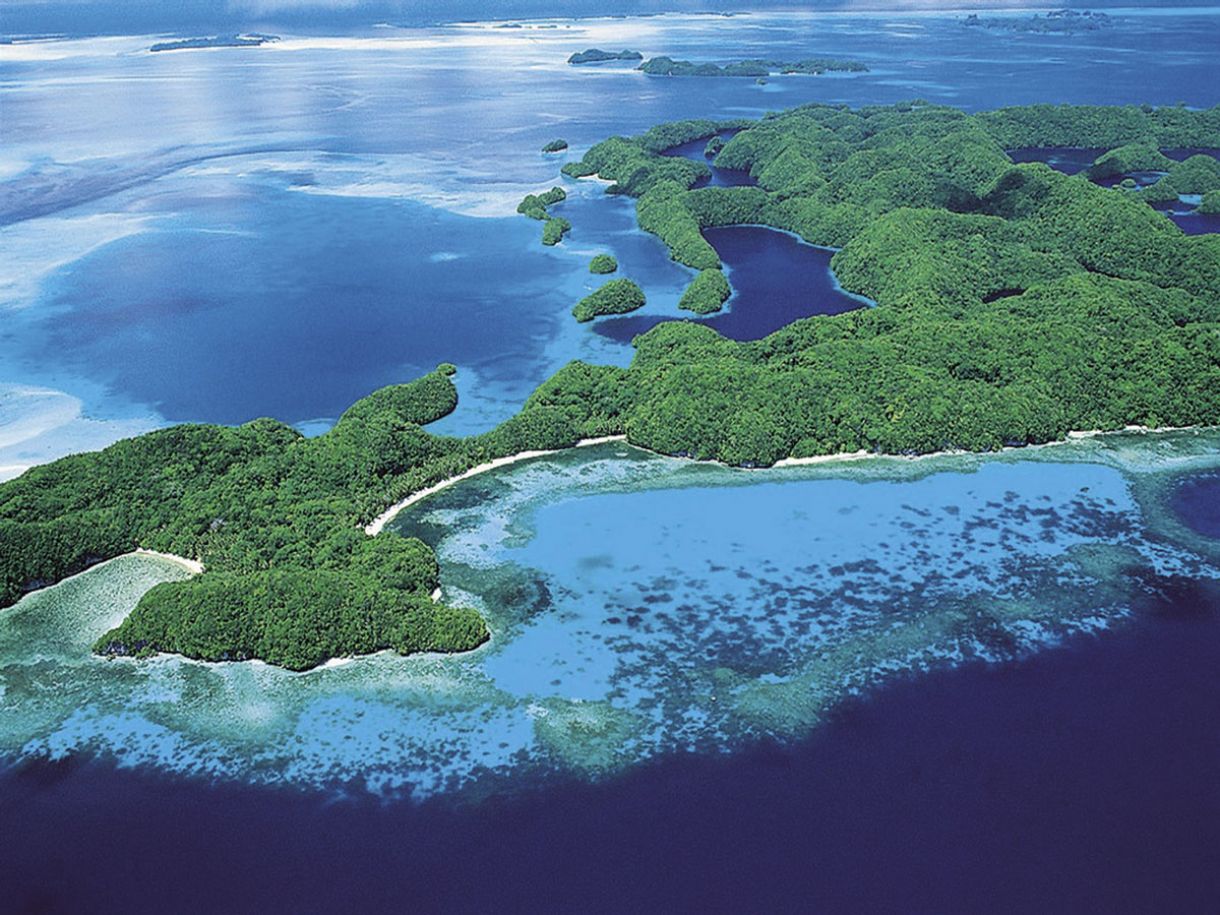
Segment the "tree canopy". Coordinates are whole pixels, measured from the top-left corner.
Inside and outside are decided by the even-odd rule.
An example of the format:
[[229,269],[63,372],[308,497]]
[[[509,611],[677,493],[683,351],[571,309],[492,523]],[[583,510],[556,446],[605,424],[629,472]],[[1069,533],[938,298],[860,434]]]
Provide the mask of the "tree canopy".
[[[393,535],[368,537],[361,526],[404,497],[491,459],[530,450],[568,447],[584,437],[617,434],[654,451],[758,467],[791,456],[865,451],[916,454],[948,449],[986,450],[1062,439],[1069,431],[1220,423],[1220,235],[1186,236],[1139,192],[1106,188],[1037,163],[1014,165],[1005,149],[1042,145],[1079,145],[1116,151],[1107,162],[1147,163],[1149,150],[1220,146],[1220,110],[1036,106],[971,115],[949,108],[911,104],[853,110],[837,106],[806,106],[751,122],[683,122],[601,142],[564,173],[599,174],[636,199],[639,223],[665,241],[675,259],[697,270],[687,307],[706,308],[725,291],[718,258],[701,234],[707,226],[746,222],[787,229],[816,244],[840,247],[831,264],[844,287],[874,299],[876,307],[798,321],[759,341],[734,342],[695,322],[665,322],[638,338],[629,368],[571,363],[538,387],[518,414],[486,434],[458,439],[431,434],[422,427],[456,408],[451,366],[373,393],[350,408],[327,434],[310,440],[271,418],[236,427],[180,425],[32,469],[0,487],[0,604],[138,546],[201,559],[203,575],[150,590],[125,622],[98,641],[98,651],[127,655],[169,650],[211,660],[257,657],[300,670],[334,656],[378,650],[463,650],[488,638],[477,613],[430,600],[439,572],[427,545]],[[717,165],[750,170],[759,187],[694,188],[706,166],[659,153],[670,146],[719,133],[739,130],[716,155]],[[642,306],[642,289],[616,278],[575,306],[578,319]],[[1214,165],[1194,157],[1167,167],[1167,178],[1201,190],[1205,207],[1215,207]],[[544,218],[562,190],[523,200],[526,215]]]

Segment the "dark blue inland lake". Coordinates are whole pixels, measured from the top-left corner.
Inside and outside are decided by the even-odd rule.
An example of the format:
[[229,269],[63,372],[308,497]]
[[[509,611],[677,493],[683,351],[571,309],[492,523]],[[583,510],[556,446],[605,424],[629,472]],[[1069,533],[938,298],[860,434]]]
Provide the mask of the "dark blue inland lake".
[[[1015,163],[1042,162],[1065,174],[1071,175],[1086,171],[1098,157],[1109,151],[1105,148],[1096,148],[1049,146],[1010,149],[1006,152]],[[1163,148],[1161,153],[1174,161],[1183,161],[1191,156],[1201,154],[1216,157],[1220,151],[1212,148]]]
[[[703,138],[672,147],[664,151],[663,155],[682,157],[707,164],[712,173],[710,177],[698,186],[717,186],[722,187],[745,186],[753,186],[757,184],[748,171],[720,168],[712,164],[711,158],[704,153],[710,138]],[[726,141],[738,131],[724,131],[717,136]]]
[[280,790],[195,784],[78,760],[30,765],[0,774],[0,899],[10,912],[518,911],[1207,912],[1220,896],[1220,693],[1220,597],[1214,585],[1180,580],[1121,628],[1003,667],[973,665],[901,681],[874,699],[844,705],[812,738],[790,747],[762,746],[723,757],[674,756],[601,784],[570,783],[459,807],[441,802],[383,804]]
[[1220,214],[1212,214],[1202,213],[1190,205],[1180,203],[1168,207],[1160,206],[1156,207],[1163,212],[1187,235],[1198,235],[1216,233],[1220,233]]
[[1036,147],[1011,149],[1006,152],[1015,163],[1042,162],[1065,174],[1071,175],[1086,171],[1098,157],[1109,150],[1100,148],[1065,147]]
[[838,284],[829,266],[834,251],[806,244],[791,234],[760,226],[731,226],[705,230],[704,236],[715,248],[726,268],[733,294],[722,311],[710,317],[698,319],[655,315],[635,315],[598,321],[594,326],[596,332],[613,340],[626,343],[661,323],[676,320],[691,320],[712,327],[721,334],[735,340],[757,340],[799,319],[815,315],[833,315],[867,306],[868,300],[846,293]]
[[[1007,150],[1010,157],[1016,163],[1042,162],[1065,174],[1074,175],[1086,171],[1097,157],[1105,153],[1107,149],[1074,147],[1042,147]],[[1169,204],[1158,203],[1153,206],[1162,212],[1187,235],[1200,235],[1220,232],[1220,215],[1199,212],[1197,208],[1198,198],[1194,197],[1190,203],[1184,200]],[[1155,183],[1165,173],[1153,171],[1139,171],[1124,175],[1119,175],[1098,181],[1101,186],[1115,187],[1126,177],[1133,178],[1139,187],[1145,187]],[[1220,150],[1213,148],[1166,148],[1161,150],[1162,154],[1175,161],[1182,161],[1195,155],[1208,155],[1214,158],[1220,157]]]

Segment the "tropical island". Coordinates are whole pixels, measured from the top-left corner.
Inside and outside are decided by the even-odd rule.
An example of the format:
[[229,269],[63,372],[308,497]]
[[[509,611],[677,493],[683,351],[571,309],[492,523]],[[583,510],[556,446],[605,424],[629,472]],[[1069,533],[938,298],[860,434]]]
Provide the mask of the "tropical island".
[[970,14],[962,20],[963,26],[1011,32],[1049,34],[1072,34],[1111,28],[1115,22],[1107,13],[1085,10],[1059,9],[1022,18],[1010,17],[981,17],[977,14]]
[[257,47],[270,42],[280,41],[278,36],[255,33],[234,34],[204,37],[199,37],[156,43],[149,48],[150,52],[159,52],[211,48],[234,48]]
[[766,77],[773,74],[795,74],[818,75],[828,72],[867,72],[869,67],[857,61],[832,59],[813,59],[791,62],[757,59],[750,59],[728,63],[723,66],[711,63],[698,63],[661,56],[649,60],[636,68],[649,75],[664,76],[724,77]]
[[678,304],[678,308],[704,315],[719,311],[723,304],[731,297],[731,288],[721,269],[715,268],[707,268],[700,271],[685,291]]
[[544,245],[551,246],[558,244],[571,228],[570,222],[564,218],[550,216],[548,207],[565,200],[567,195],[563,188],[555,186],[541,194],[529,194],[518,204],[517,213],[544,222],[542,240]]
[[[239,426],[180,425],[43,465],[0,487],[0,607],[106,559],[141,547],[202,562],[202,575],[152,588],[123,623],[98,641],[96,651],[113,656],[173,652],[207,660],[261,659],[296,670],[367,651],[458,651],[481,645],[489,633],[478,613],[434,600],[438,565],[426,544],[394,535],[369,536],[404,500],[457,476],[526,453],[572,447],[584,440],[614,435],[654,452],[756,467],[786,459],[859,452],[918,455],[948,450],[986,451],[1061,440],[1073,432],[1220,424],[1220,235],[1187,236],[1153,207],[1147,190],[1111,189],[1038,163],[1014,164],[1005,149],[1078,145],[1113,150],[1137,143],[1164,149],[1220,147],[1220,109],[1034,106],[970,114],[950,107],[910,104],[861,108],[813,104],[747,122],[682,121],[603,141],[563,172],[613,181],[607,191],[635,198],[639,225],[665,242],[675,260],[696,270],[688,307],[697,312],[720,295],[719,258],[701,233],[714,225],[753,224],[791,231],[810,243],[838,248],[831,265],[844,288],[875,300],[875,307],[799,320],[758,341],[736,342],[693,322],[666,322],[636,338],[629,367],[570,363],[537,388],[517,415],[485,434],[459,438],[431,434],[422,427],[457,408],[452,365],[372,394],[349,409],[330,432],[311,440],[274,419]],[[738,130],[715,155],[716,166],[750,171],[758,186],[695,187],[707,165],[661,154],[668,148],[723,133],[726,123]],[[1211,200],[1220,187],[1200,164],[1177,176]],[[540,219],[559,195],[550,192],[523,200],[522,212]],[[636,294],[624,285],[590,306],[632,304]]]
[[635,61],[643,59],[643,55],[638,51],[624,49],[618,52],[611,52],[595,48],[591,48],[584,51],[571,54],[567,62],[571,65],[578,65],[614,61]]
[[606,274],[611,274],[617,271],[618,265],[617,259],[612,255],[603,253],[594,256],[591,260],[589,266],[590,273],[603,275]]
[[542,152],[549,153],[559,152],[567,149],[569,144],[565,139],[557,138],[545,144],[542,148]]
[[639,286],[629,279],[619,278],[610,281],[579,301],[573,308],[573,316],[580,322],[587,322],[599,316],[624,314],[642,308],[646,302],[644,293]]

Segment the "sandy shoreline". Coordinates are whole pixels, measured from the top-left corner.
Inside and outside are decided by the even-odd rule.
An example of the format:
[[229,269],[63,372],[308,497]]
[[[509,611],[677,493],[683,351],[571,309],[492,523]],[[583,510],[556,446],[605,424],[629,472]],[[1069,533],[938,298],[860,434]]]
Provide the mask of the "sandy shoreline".
[[143,548],[136,548],[131,555],[141,555],[157,557],[171,561],[185,568],[195,575],[201,574],[204,570],[203,564],[197,560],[194,560],[174,554],[167,553],[150,550]]
[[[375,536],[383,530],[386,524],[405,508],[431,495],[468,478],[496,469],[529,459],[559,453],[570,449],[559,449],[534,450],[522,452],[489,461],[419,491],[390,507],[364,528],[367,535]],[[579,440],[572,448],[578,448],[618,441],[625,441],[626,435],[618,435]]]
[[1167,427],[1126,426],[1122,429],[1106,430],[1068,431],[1064,439],[1044,443],[1014,446],[1005,446],[994,452],[977,452],[965,450],[947,450],[909,455],[862,451],[813,456],[804,458],[784,458],[771,466],[777,468],[866,459],[885,458],[910,461],[937,457],[994,454],[1060,445],[1073,441],[1114,435],[1180,432],[1208,428],[1199,426]]
[[[419,491],[386,510],[365,528],[365,532],[372,536],[379,534],[390,520],[405,508],[441,490],[478,474],[526,460],[570,450],[566,448],[528,451],[490,461]],[[910,461],[936,457],[973,454],[994,454],[999,452],[981,452],[949,450],[913,455],[861,451],[796,458],[785,458],[768,467],[734,469],[762,470],[874,459],[906,460]],[[1199,426],[1162,427],[1127,426],[1116,430],[1069,431],[1064,439],[1036,445],[1006,446],[998,451],[1005,452],[1063,444],[1068,441],[1086,439],[1111,435],[1181,432],[1207,428]],[[583,447],[617,441],[626,441],[626,435],[616,435],[582,440],[572,447]],[[718,463],[712,459],[705,463]]]
[[757,468],[753,469],[767,469],[849,461],[886,456],[878,453],[861,450],[854,452],[845,452],[799,458],[784,458],[769,467]]

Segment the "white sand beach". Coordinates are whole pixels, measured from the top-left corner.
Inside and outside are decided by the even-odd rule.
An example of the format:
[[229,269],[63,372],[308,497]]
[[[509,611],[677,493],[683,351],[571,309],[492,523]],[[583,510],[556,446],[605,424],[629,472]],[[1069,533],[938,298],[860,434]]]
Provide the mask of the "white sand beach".
[[[417,492],[389,508],[365,527],[365,532],[371,536],[375,536],[383,530],[386,524],[405,508],[425,498],[458,482],[489,471],[533,458],[554,454],[566,449],[548,449],[527,451],[486,462]],[[584,439],[571,446],[576,448],[585,447],[617,441],[625,441],[625,435]]]

